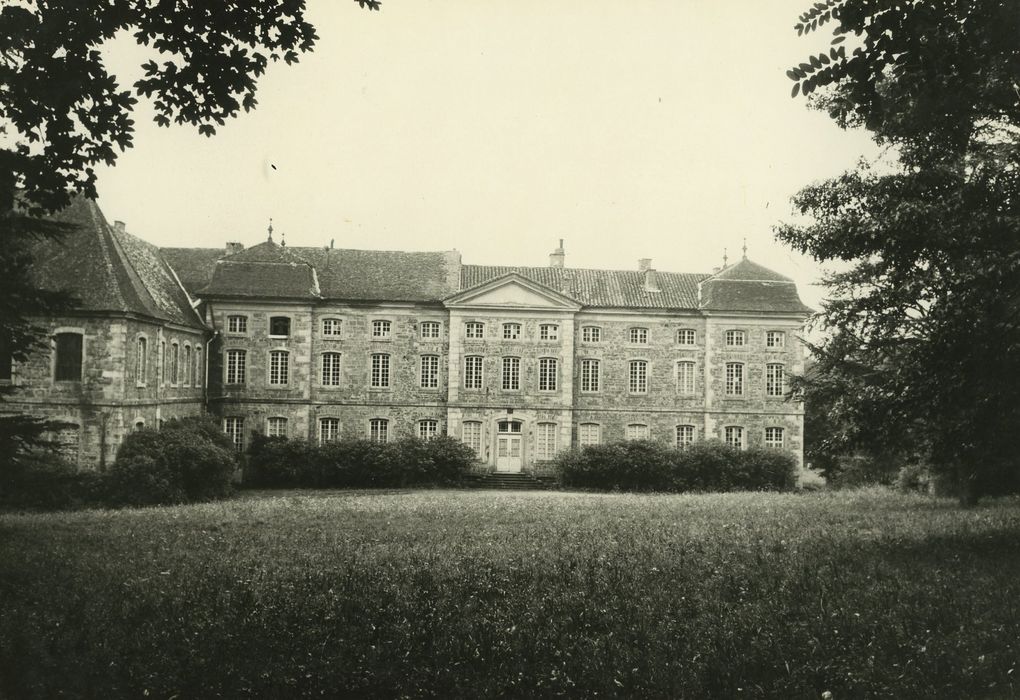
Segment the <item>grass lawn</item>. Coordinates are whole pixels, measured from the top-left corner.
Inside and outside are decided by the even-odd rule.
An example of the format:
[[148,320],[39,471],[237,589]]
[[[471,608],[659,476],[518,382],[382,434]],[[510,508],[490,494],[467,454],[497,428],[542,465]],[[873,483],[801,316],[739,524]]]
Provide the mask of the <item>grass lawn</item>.
[[424,490],[410,492],[249,494],[229,502],[185,507],[0,516],[0,697],[46,697],[383,696],[600,695],[693,697],[818,697],[827,689],[837,698],[868,696],[1003,697],[1020,693],[1020,500],[995,501],[964,511],[953,502],[870,491],[802,495],[746,494],[680,496]]

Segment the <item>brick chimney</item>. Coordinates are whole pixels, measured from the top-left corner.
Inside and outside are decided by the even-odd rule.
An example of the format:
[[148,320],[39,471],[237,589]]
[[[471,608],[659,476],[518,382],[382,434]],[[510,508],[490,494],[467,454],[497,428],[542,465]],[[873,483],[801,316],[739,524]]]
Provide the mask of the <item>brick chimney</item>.
[[656,270],[651,267],[651,259],[647,258],[643,258],[639,260],[639,271],[643,273],[644,291],[649,292],[659,292],[661,291],[658,285],[657,275]]
[[225,255],[232,255],[240,252],[244,250],[244,245],[239,242],[234,242],[228,241],[225,246]]
[[114,221],[114,229],[119,233],[126,233],[126,226],[125,222],[118,220]]
[[565,253],[563,247],[563,239],[559,239],[559,247],[550,254],[549,259],[549,266],[555,268],[563,268],[565,261]]
[[649,258],[642,258],[637,262],[639,263],[638,270],[644,272],[650,269],[652,260]]

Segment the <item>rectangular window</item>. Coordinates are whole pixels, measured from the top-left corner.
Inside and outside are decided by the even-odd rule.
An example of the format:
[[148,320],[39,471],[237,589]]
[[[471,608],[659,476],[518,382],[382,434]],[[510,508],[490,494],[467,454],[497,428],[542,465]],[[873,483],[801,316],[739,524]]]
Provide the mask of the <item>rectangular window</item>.
[[601,327],[595,326],[586,326],[582,328],[582,341],[585,342],[596,343],[601,342]]
[[145,385],[147,378],[147,340],[144,336],[137,339],[136,356],[136,383],[139,385]]
[[224,432],[230,438],[234,445],[236,451],[241,452],[244,448],[244,419],[237,417],[228,417],[224,419]]
[[557,389],[558,369],[558,363],[556,359],[552,358],[539,358],[539,391],[554,391]]
[[227,332],[233,334],[247,334],[247,316],[239,315],[230,315],[227,320]]
[[483,385],[483,358],[480,356],[466,356],[464,362],[464,389],[481,389]]
[[766,396],[771,397],[783,397],[785,393],[785,377],[784,366],[781,364],[766,364]]
[[[0,381],[7,382],[13,380],[13,356],[9,336],[0,333]],[[139,375],[141,377],[140,382],[144,381],[144,372]],[[145,340],[140,338],[139,340]]]
[[744,366],[740,363],[726,363],[725,368],[725,394],[731,396],[743,395],[744,377]]
[[434,355],[426,355],[421,357],[420,386],[423,388],[433,389],[438,387],[439,361],[439,357]]
[[202,387],[203,381],[204,367],[202,363],[202,352],[200,348],[195,348],[195,373],[193,381],[193,386],[198,387]]
[[179,345],[175,342],[171,344],[170,381],[171,385],[176,385],[180,383],[179,368]]
[[480,339],[484,337],[484,324],[480,322],[467,322],[465,325],[465,337],[469,339]]
[[322,367],[321,380],[323,386],[340,386],[341,380],[341,353],[328,352],[322,354]]
[[502,390],[520,390],[520,358],[512,357],[504,357],[502,361]]
[[437,436],[438,426],[438,420],[427,419],[419,421],[418,426],[418,436],[420,440],[427,441],[433,440]]
[[678,425],[676,428],[676,449],[684,449],[692,444],[694,440],[694,426],[690,425]]
[[372,338],[389,338],[391,333],[391,322],[387,320],[374,320],[372,323]]
[[724,430],[725,443],[729,446],[738,449],[743,449],[743,428],[739,426],[726,426]]
[[322,335],[326,337],[337,338],[341,336],[342,332],[342,321],[339,319],[330,318],[322,320]]
[[184,348],[184,358],[183,381],[183,386],[190,386],[193,373],[192,350],[190,346],[186,345]]
[[521,325],[517,323],[505,323],[503,326],[503,340],[516,340],[520,338],[521,330]]
[[158,365],[159,381],[160,385],[166,384],[167,380],[166,346],[166,341],[160,341],[158,359]]
[[769,348],[779,349],[785,347],[785,333],[781,331],[766,331],[766,347]]
[[270,437],[287,437],[287,418],[283,417],[271,417],[267,419],[267,429],[266,434]]
[[288,337],[290,334],[290,317],[271,317],[269,320],[269,333],[270,337]]
[[650,435],[649,426],[645,424],[629,424],[626,429],[626,438],[628,441],[639,440],[648,440]]
[[246,380],[246,351],[237,349],[226,350],[226,373],[225,384],[244,384]]
[[430,339],[436,339],[441,337],[441,324],[438,322],[429,321],[425,322],[422,322],[420,326],[420,334],[421,338]]
[[388,441],[388,420],[384,419],[370,419],[370,426],[369,437],[372,442],[384,443]]
[[767,427],[765,430],[765,447],[769,449],[783,449],[784,445],[784,429],[781,427]]
[[632,344],[647,344],[648,340],[648,328],[631,328],[629,331],[629,342]]
[[731,347],[740,347],[745,345],[746,337],[744,331],[738,330],[729,330],[725,332],[725,345]]
[[339,440],[340,430],[340,422],[338,418],[332,417],[325,417],[319,419],[319,443],[325,443],[334,442]]
[[269,385],[287,385],[289,381],[289,353],[286,351],[270,351],[270,364]]
[[578,442],[580,446],[599,445],[601,440],[600,431],[600,425],[595,423],[584,423],[579,425],[578,430]]
[[687,346],[692,346],[696,344],[696,332],[692,329],[680,329],[677,333],[677,344]]
[[466,445],[473,451],[475,455],[481,457],[481,423],[476,421],[467,421],[462,424],[462,442]]
[[81,381],[82,375],[83,349],[83,336],[79,333],[60,333],[55,336],[54,342],[55,346],[55,381]]
[[587,393],[593,393],[600,391],[600,361],[596,359],[585,359],[581,361],[581,391]]
[[550,460],[555,456],[557,449],[557,425],[553,423],[538,423],[536,427],[536,458],[539,460]]
[[551,341],[558,340],[558,326],[553,324],[542,324],[539,328],[539,336],[540,340],[546,340]]
[[390,356],[386,354],[373,354],[371,357],[371,371],[370,386],[374,388],[388,388],[390,385]]
[[647,393],[648,389],[647,370],[647,361],[641,360],[634,360],[629,363],[629,389],[630,393],[641,394]]
[[695,363],[690,361],[681,361],[677,363],[677,373],[676,377],[677,383],[677,392],[682,395],[695,395]]

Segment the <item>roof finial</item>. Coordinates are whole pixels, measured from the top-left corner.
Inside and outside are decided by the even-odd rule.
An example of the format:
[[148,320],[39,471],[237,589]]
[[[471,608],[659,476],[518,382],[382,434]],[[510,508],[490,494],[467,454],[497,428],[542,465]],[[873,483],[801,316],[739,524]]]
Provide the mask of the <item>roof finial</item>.
[[723,265],[724,269],[728,264],[728,259],[727,250],[724,246]]
[[281,237],[281,241],[280,243],[281,247],[285,247],[286,246],[285,237],[285,232],[280,232]]
[[268,233],[268,242],[272,242],[273,240],[272,233],[273,235],[272,217],[269,218]]
[[743,242],[743,249],[742,247],[743,255],[743,259],[746,260],[747,258],[747,248],[746,237],[744,237]]

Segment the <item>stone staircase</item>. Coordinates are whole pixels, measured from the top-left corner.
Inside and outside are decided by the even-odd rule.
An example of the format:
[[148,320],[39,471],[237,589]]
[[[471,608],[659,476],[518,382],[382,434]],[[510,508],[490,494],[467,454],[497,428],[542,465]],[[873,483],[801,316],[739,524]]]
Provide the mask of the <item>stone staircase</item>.
[[530,474],[516,473],[505,473],[493,472],[481,474],[473,474],[465,479],[465,486],[470,488],[489,489],[522,490],[547,489],[553,485],[554,481],[553,477],[537,477]]

